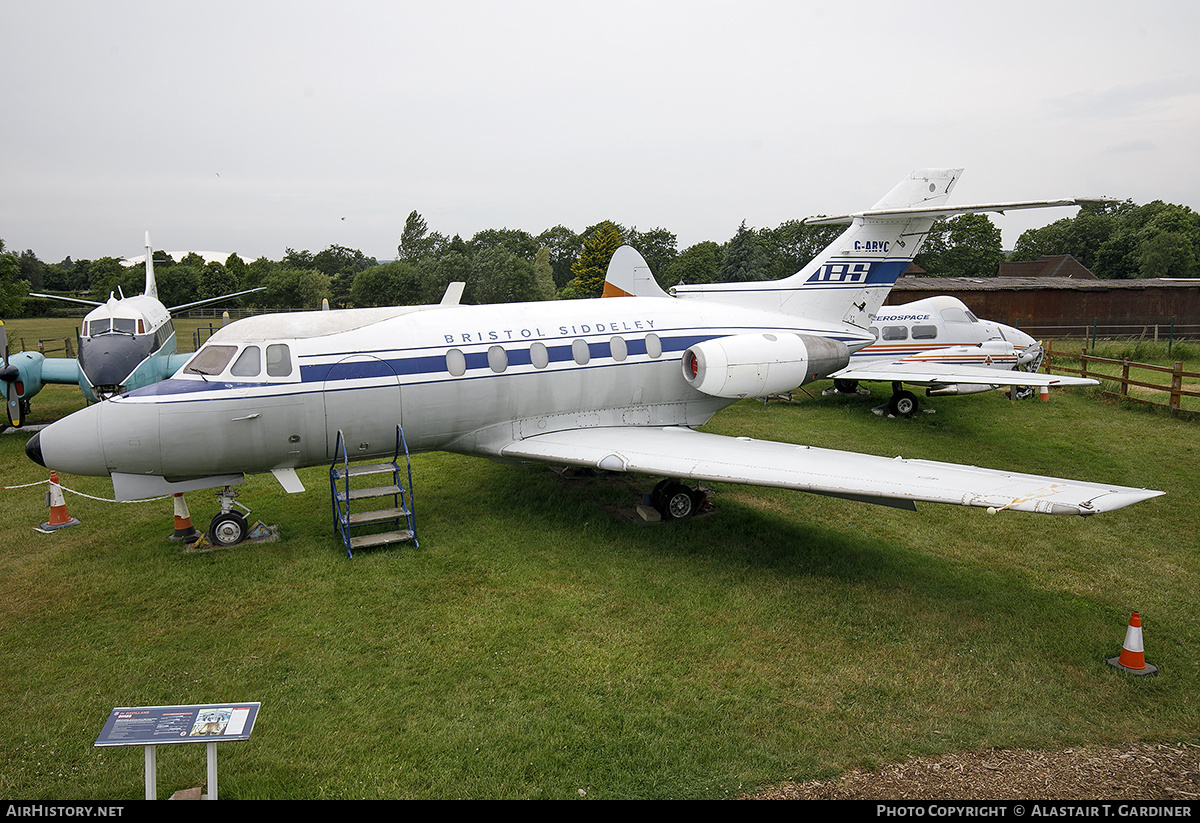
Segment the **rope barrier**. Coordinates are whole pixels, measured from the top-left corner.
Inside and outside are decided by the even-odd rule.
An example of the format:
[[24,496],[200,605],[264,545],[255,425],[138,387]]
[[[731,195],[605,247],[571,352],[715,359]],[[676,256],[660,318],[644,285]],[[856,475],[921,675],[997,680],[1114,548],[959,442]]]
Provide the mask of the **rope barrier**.
[[[89,499],[101,502],[114,503],[145,503],[158,501],[173,498],[170,494],[162,496],[132,500],[127,500],[121,501],[93,496],[64,486],[60,483],[59,485],[62,490]],[[48,484],[50,480],[44,480],[20,485],[8,486],[0,486],[0,491],[20,489],[28,488],[40,485]]]

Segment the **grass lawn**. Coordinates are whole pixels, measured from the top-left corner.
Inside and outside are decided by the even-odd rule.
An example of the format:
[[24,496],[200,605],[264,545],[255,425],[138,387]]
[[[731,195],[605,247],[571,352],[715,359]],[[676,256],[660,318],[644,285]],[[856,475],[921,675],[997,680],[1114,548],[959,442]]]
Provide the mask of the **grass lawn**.
[[[642,524],[625,517],[654,479],[618,476],[569,481],[548,470],[442,454],[417,455],[413,468],[420,545],[360,552],[349,560],[331,530],[326,470],[301,471],[308,493],[287,496],[269,475],[249,478],[239,499],[281,532],[278,542],[187,554],[171,541],[172,501],[113,504],[108,480],[63,476],[70,513],[83,524],[47,536],[33,529],[47,518],[44,493],[46,471],[23,456],[24,433],[0,435],[0,695],[8,721],[0,735],[0,798],[130,800],[142,797],[142,751],[92,747],[111,707],[255,700],[263,706],[251,741],[219,746],[221,798],[728,798],[777,781],[820,778],[924,755],[987,747],[1051,748],[1130,741],[1196,741],[1200,718],[1194,686],[1200,673],[1199,542],[1193,503],[1199,497],[1197,425],[1161,413],[1104,403],[1089,391],[1052,391],[1051,402],[1010,402],[999,393],[928,401],[935,413],[894,421],[870,413],[885,398],[819,397],[819,384],[796,403],[742,402],[715,417],[711,431],[1156,488],[1168,496],[1086,520],[928,505],[914,513],[779,490],[720,486],[713,513],[672,526]],[[204,747],[159,748],[159,796],[204,783]],[[1157,678],[1134,678],[1110,668],[1132,611],[1142,612],[1147,659],[1161,669]],[[34,400],[34,416],[52,417],[78,405],[78,390],[51,386]],[[204,528],[216,505],[207,492],[187,495],[194,520]]]

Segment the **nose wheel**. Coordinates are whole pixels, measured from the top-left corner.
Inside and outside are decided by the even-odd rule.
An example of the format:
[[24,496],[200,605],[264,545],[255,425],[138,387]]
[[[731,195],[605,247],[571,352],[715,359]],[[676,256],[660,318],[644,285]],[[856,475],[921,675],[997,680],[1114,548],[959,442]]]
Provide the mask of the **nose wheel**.
[[222,510],[211,519],[208,533],[209,538],[215,545],[224,546],[231,546],[241,543],[247,536],[249,532],[248,522],[244,514],[233,510],[234,505],[240,507],[247,514],[251,513],[249,509],[236,501],[237,492],[229,487],[225,487],[217,496]]
[[245,517],[237,512],[230,512],[216,514],[210,523],[209,534],[211,539],[216,545],[227,546],[236,545],[244,540],[248,531],[248,523]]

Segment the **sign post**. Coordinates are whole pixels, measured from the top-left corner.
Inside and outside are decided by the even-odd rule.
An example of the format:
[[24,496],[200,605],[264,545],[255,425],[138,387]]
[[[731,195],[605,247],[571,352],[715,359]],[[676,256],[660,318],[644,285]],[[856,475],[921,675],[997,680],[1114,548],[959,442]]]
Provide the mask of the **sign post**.
[[253,702],[171,706],[119,707],[112,710],[94,746],[99,747],[145,746],[145,799],[152,800],[157,798],[156,773],[156,746],[205,742],[207,751],[207,777],[208,799],[218,800],[216,742],[249,740],[261,703]]

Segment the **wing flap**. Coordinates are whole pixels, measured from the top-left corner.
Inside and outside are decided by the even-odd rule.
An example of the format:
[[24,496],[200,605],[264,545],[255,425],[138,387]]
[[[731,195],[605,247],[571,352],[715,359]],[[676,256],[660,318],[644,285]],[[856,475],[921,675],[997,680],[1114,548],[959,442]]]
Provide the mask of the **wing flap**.
[[1164,493],[1156,491],[897,457],[893,458],[770,441],[728,437],[676,427],[605,427],[552,432],[504,444],[496,453],[504,459],[554,463],[713,482],[726,482],[793,489],[820,494],[895,505],[894,501],[932,502],[1053,514],[1090,514],[1117,509]]

